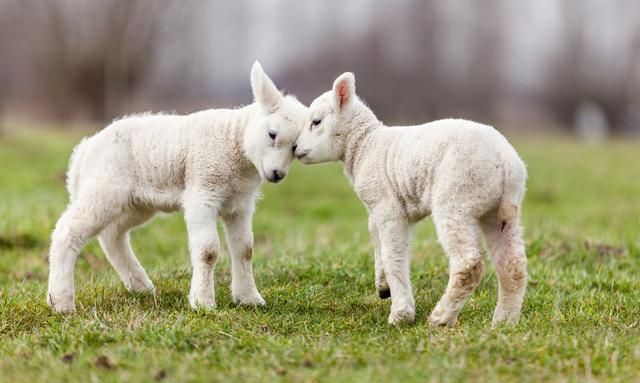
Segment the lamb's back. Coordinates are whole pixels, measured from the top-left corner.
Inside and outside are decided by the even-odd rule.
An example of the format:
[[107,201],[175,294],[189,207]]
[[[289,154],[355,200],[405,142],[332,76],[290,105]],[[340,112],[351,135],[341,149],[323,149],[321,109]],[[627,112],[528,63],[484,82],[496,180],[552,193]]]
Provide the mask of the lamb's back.
[[403,203],[410,215],[414,215],[419,219],[432,211],[435,199],[443,199],[454,203],[473,204],[475,199],[489,200],[498,199],[502,192],[505,162],[520,161],[515,151],[502,135],[492,127],[470,121],[455,119],[447,119],[414,126],[385,127],[376,131],[369,148],[361,174],[369,174],[368,180],[358,182],[367,196],[375,196],[374,188],[384,195],[391,194]]
[[190,115],[161,115],[144,114],[126,117],[115,121],[94,135],[85,139],[75,148],[69,168],[69,191],[72,196],[77,193],[79,188],[89,185],[105,187],[117,185],[120,189],[134,189],[146,187],[158,189],[169,187],[176,188],[183,187],[188,155],[189,151],[202,151],[204,126]]

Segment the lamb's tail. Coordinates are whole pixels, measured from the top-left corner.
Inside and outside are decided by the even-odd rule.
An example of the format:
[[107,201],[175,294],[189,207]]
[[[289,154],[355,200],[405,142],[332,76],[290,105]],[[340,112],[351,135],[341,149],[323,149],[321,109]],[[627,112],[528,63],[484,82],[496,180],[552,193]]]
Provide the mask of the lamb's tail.
[[524,196],[527,174],[525,165],[516,154],[515,160],[505,161],[504,174],[504,185],[502,199],[498,211],[498,221],[501,231],[510,226],[517,223],[519,217],[521,204]]
[[87,145],[87,138],[83,138],[79,144],[75,146],[71,155],[67,172],[66,182],[66,186],[70,196],[70,201],[73,202],[74,201],[80,186],[80,169],[81,165],[84,161],[85,154]]

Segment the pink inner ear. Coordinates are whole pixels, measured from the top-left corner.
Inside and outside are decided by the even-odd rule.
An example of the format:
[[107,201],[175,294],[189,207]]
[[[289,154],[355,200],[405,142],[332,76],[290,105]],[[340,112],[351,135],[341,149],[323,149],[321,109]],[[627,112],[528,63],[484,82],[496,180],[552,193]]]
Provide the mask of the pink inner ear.
[[346,81],[342,81],[338,86],[338,91],[337,93],[340,101],[339,105],[342,110],[342,108],[346,100],[348,95],[347,90],[347,86]]

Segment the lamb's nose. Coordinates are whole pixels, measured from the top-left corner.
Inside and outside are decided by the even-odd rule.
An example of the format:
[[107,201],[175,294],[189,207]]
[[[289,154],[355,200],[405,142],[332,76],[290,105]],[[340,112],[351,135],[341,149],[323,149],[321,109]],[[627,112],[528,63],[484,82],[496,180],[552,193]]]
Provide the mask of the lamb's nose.
[[301,159],[305,157],[308,153],[310,151],[306,150],[300,150],[295,153],[296,158],[300,160]]
[[277,170],[273,170],[272,174],[272,178],[273,182],[277,182],[281,180],[285,177],[286,174],[282,171]]

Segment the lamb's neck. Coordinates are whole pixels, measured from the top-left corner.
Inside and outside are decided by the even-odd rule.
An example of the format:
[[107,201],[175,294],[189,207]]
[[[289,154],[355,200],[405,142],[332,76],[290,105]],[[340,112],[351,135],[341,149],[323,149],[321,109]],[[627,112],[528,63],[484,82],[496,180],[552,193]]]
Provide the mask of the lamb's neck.
[[364,153],[367,139],[373,131],[383,125],[370,110],[360,110],[355,113],[353,117],[347,125],[347,132],[345,150],[342,160],[345,171],[352,180]]
[[251,123],[253,122],[257,115],[258,107],[254,102],[252,104],[233,110],[229,117],[228,124],[231,128],[231,132],[233,133],[233,138],[242,146],[244,146],[244,138],[246,131]]
[[242,169],[242,173],[246,173],[246,175],[257,175],[258,172],[248,155],[245,149],[245,139],[248,127],[252,124],[257,115],[259,106],[254,103],[235,110],[234,110],[229,118],[229,125],[231,128],[230,132],[232,136],[233,142],[236,142],[234,153],[236,164]]

